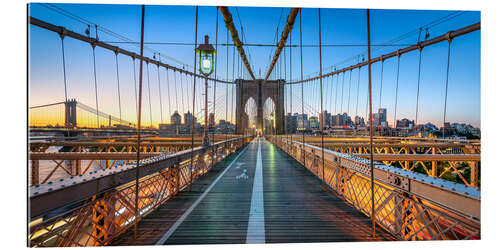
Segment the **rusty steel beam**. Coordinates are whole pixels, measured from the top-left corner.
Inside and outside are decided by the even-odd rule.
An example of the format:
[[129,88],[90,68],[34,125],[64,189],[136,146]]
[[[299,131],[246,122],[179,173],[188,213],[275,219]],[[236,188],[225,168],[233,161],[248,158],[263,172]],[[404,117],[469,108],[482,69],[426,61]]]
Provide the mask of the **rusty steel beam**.
[[[373,157],[375,161],[453,161],[472,161],[476,162],[481,160],[480,154],[374,154]],[[369,159],[370,155],[368,154],[354,154],[352,155],[360,158]]]
[[[29,160],[135,160],[137,157],[136,152],[58,152],[54,153],[34,152],[29,152]],[[160,152],[141,152],[140,156],[142,160],[143,159],[151,157],[160,155]]]
[[243,45],[240,39],[239,38],[238,33],[235,27],[231,14],[226,6],[218,6],[218,8],[223,16],[226,26],[226,28],[230,31],[232,38],[233,42],[235,45],[252,79],[255,81],[256,79],[250,66],[244,50],[242,46]]
[[[172,66],[168,64],[160,62],[160,61],[143,56],[143,57],[133,52],[108,44],[87,36],[68,30],[64,27],[45,22],[36,18],[30,16],[29,23],[38,27],[51,31],[55,32],[59,34],[63,37],[67,36],[102,48],[110,50],[114,52],[129,56],[135,59],[141,59],[147,63],[149,63],[188,75],[197,77],[205,79],[205,76]],[[210,81],[214,81],[222,83],[233,83],[218,79],[208,78]]]
[[265,77],[264,82],[269,78],[276,63],[280,55],[282,50],[286,43],[288,36],[292,29],[297,15],[300,9],[301,8],[292,8],[288,16],[286,26],[285,26],[281,36],[281,39],[277,45],[277,48],[268,71]]
[[[422,48],[444,41],[450,41],[454,38],[463,35],[479,30],[481,25],[479,21],[478,23],[473,24],[454,31],[450,31],[445,34],[436,37],[428,40],[422,41],[414,45],[377,57],[370,60],[372,64],[376,62],[383,61],[389,58],[395,57],[412,51],[424,49]],[[296,84],[300,83],[307,82],[331,76],[344,72],[348,71],[368,65],[368,61],[360,63],[337,70],[329,73],[306,79],[299,81],[287,83],[290,84]]]

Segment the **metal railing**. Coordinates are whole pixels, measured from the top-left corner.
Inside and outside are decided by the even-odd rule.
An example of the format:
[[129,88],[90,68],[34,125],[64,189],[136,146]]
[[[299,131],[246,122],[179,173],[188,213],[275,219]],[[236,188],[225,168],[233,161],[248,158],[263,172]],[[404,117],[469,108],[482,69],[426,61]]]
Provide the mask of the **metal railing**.
[[[374,189],[375,219],[377,224],[401,240],[449,240],[480,239],[480,191],[474,188],[433,177],[389,166],[379,163],[374,163]],[[280,137],[270,137],[269,140],[293,157],[320,179],[349,204],[366,215],[371,216],[371,198],[370,164],[368,160],[326,149],[324,159],[321,158],[321,148]],[[324,169],[322,169],[322,160],[324,160]]]
[[[228,155],[244,146],[250,141],[251,137],[242,137],[216,143],[207,147],[199,147],[182,151],[169,156],[161,155],[142,160],[140,164],[139,202],[136,214],[135,198],[135,165],[129,165],[117,166],[111,169],[92,172],[78,177],[65,179],[59,182],[29,187],[30,203],[29,245],[33,247],[72,246],[90,246],[105,245],[132,226],[132,225],[184,189],[199,177],[205,174],[217,163]],[[193,166],[189,165],[193,156]],[[135,214],[141,215],[137,219]]]

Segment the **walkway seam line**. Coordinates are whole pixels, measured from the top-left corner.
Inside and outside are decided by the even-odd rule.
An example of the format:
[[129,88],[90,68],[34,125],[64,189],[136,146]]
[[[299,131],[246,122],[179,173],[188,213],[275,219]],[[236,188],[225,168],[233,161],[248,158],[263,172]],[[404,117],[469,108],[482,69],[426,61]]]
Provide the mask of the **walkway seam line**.
[[247,149],[248,145],[233,159],[233,161],[226,168],[204,192],[183,214],[182,215],[166,233],[157,241],[155,245],[163,245],[168,239],[177,229],[182,223],[190,214],[211,190],[215,185],[232,166]]
[[263,186],[262,159],[261,144],[261,138],[259,138],[258,143],[258,148],[256,165],[254,179],[249,218],[247,232],[246,243],[265,243],[265,216],[264,209]]

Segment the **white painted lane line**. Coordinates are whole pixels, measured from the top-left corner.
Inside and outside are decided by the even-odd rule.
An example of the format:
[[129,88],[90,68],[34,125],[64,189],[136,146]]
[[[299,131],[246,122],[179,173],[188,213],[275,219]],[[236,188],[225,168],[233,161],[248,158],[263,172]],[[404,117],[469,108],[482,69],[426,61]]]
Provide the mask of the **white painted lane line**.
[[215,185],[223,176],[233,165],[239,158],[248,148],[248,144],[233,160],[230,164],[215,180],[194,203],[190,206],[174,224],[156,243],[156,245],[163,245],[168,239],[177,229],[182,223],[189,215],[211,190]]
[[247,233],[246,243],[265,243],[265,226],[264,209],[263,186],[262,163],[261,145],[261,141],[259,137],[257,159],[255,171],[254,181],[252,195],[250,212]]

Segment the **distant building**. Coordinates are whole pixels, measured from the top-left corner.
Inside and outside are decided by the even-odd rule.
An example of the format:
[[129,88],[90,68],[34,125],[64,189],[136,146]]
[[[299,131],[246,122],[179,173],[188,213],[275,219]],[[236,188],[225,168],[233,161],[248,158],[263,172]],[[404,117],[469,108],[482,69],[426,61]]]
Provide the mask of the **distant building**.
[[323,113],[320,113],[320,118],[319,116],[320,121],[320,125],[322,121],[323,123],[325,128],[330,127],[331,125],[331,114],[326,111],[323,111]]
[[373,114],[374,126],[380,126],[387,127],[387,109],[385,108],[379,108],[378,113]]
[[356,116],[355,118],[354,125],[358,126],[359,127],[365,127],[365,125],[364,118],[360,117],[361,116]]
[[311,129],[319,129],[319,122],[318,117],[312,116],[309,119],[309,125]]
[[209,116],[209,125],[210,127],[214,127],[215,125],[215,115],[214,113],[210,113]]
[[298,114],[297,117],[297,128],[300,129],[309,129],[309,125],[308,116],[307,114],[301,115],[303,114]]
[[412,129],[414,126],[415,125],[413,120],[410,120],[406,118],[404,118],[400,120],[397,120],[396,124],[396,128],[405,128]]
[[175,111],[174,114],[171,115],[171,124],[177,125],[181,125],[182,123],[182,118],[178,112],[179,111]]
[[291,134],[296,133],[297,129],[297,116],[298,114],[293,115],[290,113],[289,112],[286,116],[286,125],[287,133]]

